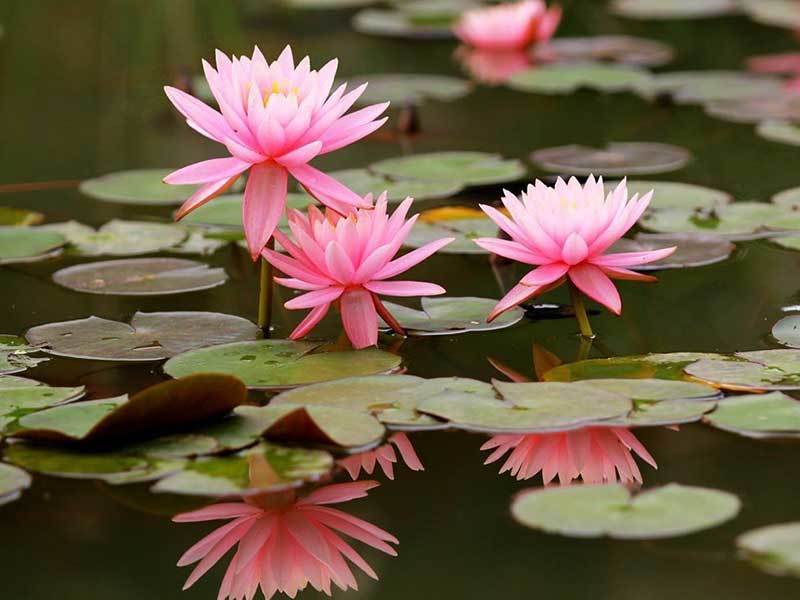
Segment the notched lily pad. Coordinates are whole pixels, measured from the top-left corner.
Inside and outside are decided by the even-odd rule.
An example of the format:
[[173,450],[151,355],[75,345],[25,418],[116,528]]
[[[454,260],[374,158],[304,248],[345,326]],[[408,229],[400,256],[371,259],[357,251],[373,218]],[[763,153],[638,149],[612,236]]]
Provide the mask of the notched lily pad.
[[714,117],[738,123],[760,123],[766,121],[800,121],[800,99],[795,93],[785,92],[781,94],[774,94],[769,96],[738,98],[712,101],[705,105],[706,112]]
[[[397,304],[386,302],[385,306],[409,335],[420,336],[454,335],[464,333],[495,330],[512,326],[524,318],[525,311],[517,307],[505,313],[491,323],[486,323],[486,317],[497,302],[497,300],[473,297],[439,297],[435,298],[423,297],[421,301],[422,310],[417,310]],[[382,322],[383,329],[389,327]]]
[[474,243],[474,239],[482,237],[496,237],[498,233],[497,225],[486,216],[482,211],[475,208],[458,206],[447,206],[424,211],[420,215],[417,222],[403,243],[407,247],[418,248],[428,243],[447,237],[452,237],[456,239],[437,252],[444,254],[489,254],[486,250]]
[[250,449],[231,455],[196,459],[186,464],[185,468],[161,480],[152,487],[153,492],[206,496],[251,495],[288,489],[299,486],[308,481],[316,481],[328,474],[333,467],[333,458],[327,451],[287,447],[263,443]]
[[401,366],[401,357],[378,349],[367,349],[356,351],[333,351],[319,343],[284,340],[260,340],[219,345],[183,353],[170,359],[164,366],[164,372],[173,377],[181,377],[192,374],[210,371],[229,374],[239,378],[251,389],[275,390],[351,376],[368,375],[392,372]]
[[444,102],[454,101],[468,94],[472,89],[472,84],[468,81],[458,78],[440,75],[413,73],[382,73],[378,74],[364,75],[349,78],[349,87],[354,88],[362,82],[370,83],[358,101],[361,106],[389,101],[395,107],[407,105],[418,105],[429,99]]
[[80,292],[109,295],[144,296],[173,294],[205,290],[222,285],[228,280],[223,268],[211,268],[206,264],[190,260],[167,258],[143,258],[95,262],[73,266],[60,270],[53,274],[53,280],[64,287]]
[[736,544],[745,559],[758,569],[773,575],[787,575],[800,578],[800,522],[791,522],[762,527],[742,534],[736,540]]
[[448,39],[453,37],[451,29],[452,22],[455,15],[419,14],[415,16],[414,12],[395,9],[364,9],[356,14],[352,20],[352,26],[357,32],[376,36],[415,39]]
[[124,396],[69,404],[39,411],[19,418],[11,433],[13,437],[41,441],[61,443],[79,442],[87,444],[155,436],[184,430],[193,424],[209,421],[227,414],[247,400],[247,391],[243,384],[232,376],[214,374],[200,374],[173,381],[169,381],[150,387],[130,397]]
[[29,329],[25,335],[30,344],[42,345],[44,351],[55,355],[93,360],[128,361],[155,361],[164,359],[192,349],[229,342],[255,339],[260,333],[259,328],[251,322],[240,317],[219,313],[182,311],[178,312],[136,313],[128,324],[96,317],[42,325]]
[[521,179],[527,172],[525,166],[518,160],[504,158],[497,154],[472,151],[447,151],[417,154],[387,159],[372,164],[369,169],[374,172],[397,180],[406,179],[460,183],[465,186],[474,185],[487,185],[511,182]]
[[780,392],[773,392],[765,394],[750,394],[726,398],[718,404],[717,410],[705,417],[704,421],[713,427],[755,439],[790,437],[800,437],[800,401]]
[[195,190],[195,186],[176,186],[163,183],[163,179],[173,170],[167,169],[140,169],[113,173],[83,181],[78,188],[83,194],[103,201],[136,205],[172,205],[179,204],[186,200]]
[[686,149],[668,144],[645,142],[613,142],[601,149],[578,145],[570,145],[536,150],[531,155],[531,160],[541,167],[550,171],[566,174],[615,176],[662,173],[680,169],[690,161],[691,155]]
[[47,230],[42,227],[28,227],[0,226],[0,265],[9,264],[35,262],[51,258],[59,254],[66,241],[65,237],[59,233]]
[[6,375],[21,372],[33,367],[42,362],[49,360],[48,358],[37,358],[29,355],[40,351],[40,347],[28,345],[25,339],[17,336],[11,335],[0,334],[0,375]]
[[633,495],[621,484],[556,487],[526,491],[515,496],[511,509],[513,517],[524,526],[570,537],[587,538],[608,537],[616,539],[656,539],[683,536],[719,525],[735,517],[740,509],[740,500],[734,495],[720,490],[672,484]]
[[6,421],[23,415],[29,412],[72,402],[82,397],[85,392],[84,386],[68,387],[51,387],[40,382],[25,378],[5,375],[0,377],[0,416]]
[[[730,193],[697,185],[679,182],[663,181],[633,180],[626,183],[628,195],[639,194],[640,197],[653,190],[654,193],[647,210],[678,209],[690,210],[695,209],[712,209],[732,202],[733,198]],[[618,182],[607,182],[607,189],[614,189]]]
[[703,359],[729,359],[724,355],[708,353],[679,352],[675,353],[651,354],[578,361],[558,366],[544,373],[544,381],[560,381],[564,382],[597,379],[617,378],[644,379],[651,378],[673,380],[682,380],[687,378],[683,370],[686,366]]
[[119,220],[113,219],[96,230],[86,225],[74,221],[45,225],[39,228],[64,235],[69,245],[69,251],[80,256],[99,256],[104,255],[117,256],[140,255],[162,251],[178,245],[187,237],[187,231],[182,227],[172,224]]
[[0,206],[0,226],[14,226],[23,227],[37,225],[44,220],[44,215],[40,213],[32,211],[5,206]]
[[741,352],[723,359],[704,359],[687,366],[684,370],[691,377],[723,389],[749,392],[767,390],[800,390],[800,350],[766,350],[764,351]]
[[29,488],[32,482],[31,476],[25,471],[16,467],[4,463],[0,463],[0,506],[7,504],[16,500],[20,497],[23,491]]
[[373,173],[366,169],[348,169],[339,171],[331,172],[330,176],[334,178],[361,196],[372,193],[376,196],[385,191],[389,202],[401,202],[407,197],[411,197],[417,200],[438,199],[452,196],[463,190],[464,184],[459,182],[432,180],[423,180],[404,178],[394,179]]
[[533,47],[532,54],[537,61],[546,62],[606,62],[640,66],[661,66],[671,61],[674,53],[671,47],[659,41],[623,35],[611,35],[609,36],[577,37],[559,37]]
[[701,104],[718,100],[727,100],[744,98],[767,97],[784,93],[783,82],[779,78],[740,71],[708,70],[697,71],[683,71],[667,72],[654,76],[653,91],[658,94],[670,96],[674,101],[680,104],[692,103]]
[[537,66],[513,74],[507,81],[508,86],[518,91],[542,94],[569,94],[583,88],[592,89],[603,92],[647,92],[651,85],[651,75],[645,70],[630,65],[583,62],[581,63],[562,63]]
[[691,233],[677,234],[638,234],[634,239],[622,238],[611,247],[610,252],[638,252],[649,251],[672,246],[677,246],[677,250],[670,256],[655,262],[636,266],[637,271],[668,269],[679,269],[705,266],[721,262],[729,258],[735,248],[734,244],[717,236],[713,236]]

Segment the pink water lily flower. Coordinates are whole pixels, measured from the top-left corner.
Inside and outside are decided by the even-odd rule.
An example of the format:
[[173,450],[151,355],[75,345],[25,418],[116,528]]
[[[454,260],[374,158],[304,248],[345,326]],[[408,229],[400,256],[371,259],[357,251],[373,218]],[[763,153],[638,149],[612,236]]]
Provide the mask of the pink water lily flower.
[[254,261],[271,236],[284,210],[289,175],[295,178],[311,195],[340,212],[348,212],[352,206],[365,206],[363,199],[340,183],[308,164],[314,158],[351,144],[378,129],[387,119],[378,119],[388,106],[388,102],[370,106],[345,115],[366,88],[365,84],[348,93],[344,83],[331,93],[338,63],[334,58],[318,71],[311,69],[308,56],[295,65],[291,48],[287,46],[275,62],[269,63],[256,46],[251,57],[230,58],[220,51],[216,53],[216,69],[203,60],[206,78],[220,111],[173,87],[165,87],[166,94],[191,127],[203,135],[226,146],[231,156],[196,163],[169,174],[164,181],[170,184],[200,184],[200,188],[185,202],[176,215],[179,219],[227,190],[242,173],[249,171],[243,206],[243,224],[250,252]]
[[392,556],[398,554],[389,543],[397,544],[398,540],[387,532],[363,520],[325,505],[345,502],[366,496],[368,491],[378,485],[374,480],[331,485],[317,489],[299,500],[293,491],[250,498],[243,502],[228,502],[177,515],[173,520],[179,523],[225,520],[231,521],[212,532],[186,551],[179,561],[178,566],[197,564],[183,588],[189,588],[236,545],[236,551],[226,571],[219,591],[218,600],[233,599],[237,600],[252,599],[260,588],[266,600],[281,592],[293,598],[310,584],[313,588],[330,596],[332,583],[342,590],[359,588],[346,559],[373,579],[377,579],[376,573],[366,562],[339,534],[344,534]]
[[587,484],[611,483],[618,480],[624,483],[642,483],[642,475],[633,457],[632,452],[656,469],[656,462],[646,449],[628,429],[611,427],[591,427],[573,431],[545,434],[496,435],[482,445],[481,450],[494,450],[483,464],[495,462],[511,451],[499,473],[508,472],[519,480],[527,480],[541,472],[543,481],[546,486],[557,476],[561,485],[567,485],[579,477]]
[[561,20],[562,10],[558,5],[548,8],[543,0],[522,0],[522,1],[472,9],[465,12],[456,23],[453,29],[456,36],[464,43],[474,47],[486,50],[520,50],[526,48],[532,44],[549,40],[554,34]]
[[414,225],[418,215],[405,219],[413,200],[407,197],[391,215],[387,215],[387,200],[385,192],[379,198],[373,210],[360,209],[344,217],[331,210],[321,211],[311,205],[306,215],[296,210],[290,210],[288,218],[293,240],[276,230],[275,238],[290,256],[266,248],[262,255],[276,268],[290,277],[274,279],[280,285],[307,292],[284,303],[287,309],[312,309],[289,337],[294,340],[304,337],[327,313],[332,303],[337,302],[345,331],[353,346],[358,349],[376,345],[378,333],[378,315],[397,332],[403,331],[381,302],[378,296],[426,296],[443,294],[446,290],[437,284],[414,281],[388,281],[393,277],[420,263],[455,238],[446,238],[431,242],[398,258],[394,258]]
[[655,281],[654,277],[641,274],[627,268],[656,261],[673,254],[675,247],[649,251],[606,254],[607,250],[634,225],[647,207],[652,197],[652,191],[639,198],[638,194],[628,199],[625,179],[606,197],[602,180],[590,176],[583,187],[572,177],[567,184],[560,177],[552,188],[538,180],[523,193],[521,200],[506,190],[502,201],[509,216],[491,206],[481,205],[482,210],[512,239],[481,238],[474,240],[481,247],[500,256],[536,266],[500,300],[488,317],[489,322],[506,311],[564,282],[567,278],[582,292],[616,314],[621,314],[621,298],[611,279]]
[[403,461],[410,470],[415,471],[425,470],[406,434],[401,432],[395,434],[388,438],[388,443],[380,446],[376,449],[356,454],[337,461],[349,474],[353,480],[357,479],[362,470],[369,475],[373,474],[376,464],[380,466],[387,479],[394,480],[394,474],[393,466],[397,461],[397,456],[393,447],[397,448]]

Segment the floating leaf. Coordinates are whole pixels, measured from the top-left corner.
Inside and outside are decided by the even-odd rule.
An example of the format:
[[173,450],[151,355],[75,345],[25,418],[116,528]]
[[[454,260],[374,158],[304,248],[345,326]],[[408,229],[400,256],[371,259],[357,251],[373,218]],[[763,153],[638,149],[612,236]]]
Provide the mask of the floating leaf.
[[758,124],[756,128],[756,133],[761,137],[771,141],[787,144],[795,146],[800,146],[800,127],[792,123],[781,121],[768,120]]
[[224,284],[228,280],[223,268],[211,268],[206,264],[190,260],[166,258],[144,258],[96,262],[78,265],[57,271],[53,276],[53,280],[58,284],[75,291],[97,294],[112,295],[143,296],[172,294],[205,290]]
[[786,390],[800,389],[800,350],[768,350],[764,351],[742,352],[723,359],[704,359],[687,366],[684,370],[690,376],[720,388],[737,391]]
[[[409,335],[422,336],[449,335],[479,331],[487,331],[501,329],[514,325],[524,317],[526,311],[517,307],[505,313],[491,323],[486,323],[486,317],[497,302],[497,300],[473,297],[440,297],[434,298],[422,297],[421,302],[422,310],[417,310],[404,306],[386,302],[385,306]],[[386,324],[382,322],[381,327],[388,328]]]
[[94,360],[133,361],[152,361],[161,360],[192,349],[229,342],[255,339],[261,331],[253,323],[240,317],[218,313],[188,312],[176,312],[136,313],[129,324],[95,317],[41,325],[28,330],[25,335],[31,344],[41,344],[48,353],[61,356]]
[[610,252],[637,252],[650,251],[666,247],[677,246],[677,250],[670,256],[655,262],[636,266],[637,271],[690,268],[710,265],[726,260],[735,249],[734,244],[717,236],[711,236],[693,233],[678,234],[639,234],[633,239],[622,238],[611,247]]
[[736,544],[745,558],[756,567],[772,575],[788,575],[800,578],[800,522],[792,522],[772,525],[749,531],[739,536],[736,540]]
[[613,142],[601,149],[578,145],[572,145],[536,150],[531,155],[531,160],[543,168],[563,174],[617,176],[628,174],[652,174],[678,170],[687,164],[691,157],[690,153],[683,148],[667,144],[643,142],[617,143]]
[[526,174],[527,170],[519,160],[506,159],[496,154],[468,151],[449,151],[417,154],[387,159],[372,164],[369,169],[374,172],[395,179],[411,179],[447,182],[451,183],[456,182],[466,185],[486,185],[504,183],[518,180]]
[[69,404],[43,410],[21,417],[10,434],[14,437],[52,442],[77,442],[88,443],[115,441],[168,434],[185,429],[192,424],[211,420],[227,414],[247,400],[247,390],[241,382],[231,376],[215,374],[200,374],[152,386],[130,397],[126,396]]
[[528,527],[571,537],[592,538],[605,536],[618,539],[655,539],[682,536],[716,526],[735,517],[740,510],[740,501],[736,496],[727,492],[705,488],[686,486],[673,483],[632,496],[626,487],[621,484],[556,487],[526,491],[517,495],[512,503],[512,514],[517,521]]
[[0,265],[8,264],[34,262],[47,259],[57,255],[66,241],[63,235],[40,227],[34,228],[7,226],[0,226]]
[[677,103],[696,103],[701,104],[717,100],[756,97],[767,97],[783,93],[783,81],[777,78],[740,71],[700,70],[698,71],[685,71],[667,72],[654,76],[654,91],[661,94],[670,95]]
[[794,93],[786,92],[782,94],[774,94],[763,97],[750,97],[719,100],[707,103],[705,107],[707,113],[714,117],[738,123],[760,123],[764,121],[800,121],[800,98]]
[[750,18],[759,23],[780,27],[784,27],[793,30],[800,29],[800,8],[794,0],[739,0],[742,10],[750,16]]
[[[217,227],[242,230],[242,214],[243,194],[227,194],[219,197],[201,206],[187,215],[181,220],[181,224],[204,227]],[[301,193],[290,193],[287,197],[286,207],[304,210],[311,204],[316,204],[316,200],[311,199],[308,195]],[[288,227],[288,223],[283,215],[279,227]]]
[[684,367],[702,359],[728,359],[725,355],[706,353],[679,352],[677,353],[651,354],[609,358],[584,360],[562,365],[548,371],[544,375],[545,381],[560,381],[564,382],[594,379],[625,378],[645,379],[650,378],[677,380],[685,379]]
[[40,224],[44,219],[44,215],[37,212],[21,209],[4,206],[0,206],[0,226],[28,226]]
[[28,355],[39,351],[38,347],[28,345],[25,339],[17,336],[0,334],[0,375],[6,375],[23,371],[49,359],[45,358],[35,358]]
[[783,345],[795,348],[800,348],[800,316],[792,315],[780,319],[772,328],[772,335],[777,341]]
[[396,180],[377,174],[372,173],[365,169],[348,169],[329,173],[330,175],[361,196],[372,192],[376,198],[381,192],[386,191],[389,202],[401,202],[407,197],[411,197],[417,200],[436,199],[453,196],[463,189],[464,185],[458,182],[431,180],[420,180],[404,178]]
[[466,80],[448,76],[428,74],[406,73],[384,73],[358,76],[349,79],[349,86],[353,88],[363,82],[369,82],[368,87],[358,100],[359,105],[367,105],[389,101],[395,107],[407,105],[418,105],[429,99],[444,102],[454,101],[468,94],[472,89],[472,84]]
[[735,0],[613,0],[611,10],[621,16],[633,19],[653,20],[664,19],[694,19],[715,17],[737,12],[739,7]]
[[534,67],[514,74],[508,80],[509,87],[519,91],[543,94],[569,94],[583,88],[588,88],[604,92],[635,92],[649,90],[652,76],[646,71],[630,65],[585,62],[587,63],[560,63]]
[[356,351],[335,351],[322,347],[319,343],[284,340],[260,340],[219,345],[183,353],[169,360],[164,366],[164,371],[169,375],[176,378],[196,373],[207,372],[227,373],[240,379],[251,389],[282,389],[344,377],[392,372],[400,366],[401,360],[399,356],[376,349],[368,349]]
[[0,463],[0,506],[10,503],[19,498],[24,490],[28,489],[32,483],[32,479],[28,473],[21,469],[4,463]]
[[143,169],[113,173],[84,181],[79,185],[79,190],[86,195],[104,201],[117,203],[141,205],[170,205],[179,204],[186,200],[195,190],[195,186],[179,186],[164,184],[163,179],[173,170],[165,169]]
[[559,37],[533,47],[533,56],[537,61],[548,62],[588,62],[599,61],[641,66],[660,66],[672,61],[674,51],[667,45],[655,40],[619,35],[610,36],[576,37]]
[[753,394],[730,397],[719,403],[716,410],[704,418],[707,423],[717,428],[751,438],[796,437],[800,436],[800,402],[780,392],[772,392],[765,394]]
[[[730,203],[733,199],[729,193],[697,185],[679,182],[634,180],[636,181],[627,181],[626,185],[629,196],[638,193],[640,197],[651,191],[654,192],[648,210],[674,209],[710,209]],[[614,189],[618,182],[607,182],[606,189]]]
[[82,386],[74,387],[52,387],[34,380],[6,375],[0,377],[0,416],[4,417],[13,416],[22,416],[25,412],[64,404],[81,398],[84,394],[86,389]]
[[151,490],[155,492],[208,496],[250,495],[298,487],[307,481],[315,481],[328,474],[333,467],[333,458],[327,451],[292,448],[263,443],[255,447],[236,454],[221,457],[201,458],[189,462],[183,470],[161,480]]
[[480,210],[472,208],[455,206],[448,206],[422,212],[417,222],[405,240],[403,246],[415,248],[421,247],[428,243],[447,237],[453,237],[455,240],[437,252],[445,254],[489,254],[486,250],[474,243],[474,239],[482,237],[496,237],[498,233],[497,225],[492,221]]
[[341,9],[364,6],[375,3],[375,0],[284,0],[288,5],[295,8],[320,10],[325,9]]
[[376,36],[418,39],[448,39],[452,37],[451,26],[451,18],[414,18],[413,14],[399,10],[365,9],[356,14],[352,20],[352,26],[357,32]]
[[45,225],[40,228],[63,235],[70,246],[70,251],[82,256],[99,256],[103,255],[120,256],[148,254],[165,250],[184,242],[188,232],[182,227],[172,224],[118,220],[114,219],[103,225],[98,230],[74,221]]

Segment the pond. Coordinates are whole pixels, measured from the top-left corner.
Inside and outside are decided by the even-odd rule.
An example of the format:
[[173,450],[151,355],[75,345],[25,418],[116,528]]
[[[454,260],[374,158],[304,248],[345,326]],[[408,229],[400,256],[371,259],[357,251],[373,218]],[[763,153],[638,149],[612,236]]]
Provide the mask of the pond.
[[[172,516],[237,497],[230,486],[281,489],[223,517],[291,503],[296,481],[312,499],[317,482],[348,483],[347,451],[370,449],[387,436],[369,497],[331,506],[391,533],[365,533],[353,544],[380,579],[375,582],[354,567],[358,590],[332,592],[352,598],[465,598],[551,596],[559,598],[789,598],[798,593],[798,580],[776,572],[799,572],[800,536],[789,532],[783,545],[740,537],[757,528],[800,520],[792,465],[800,463],[800,418],[794,401],[800,370],[796,322],[775,323],[800,311],[800,223],[792,196],[773,197],[800,184],[800,105],[790,69],[757,62],[753,56],[797,52],[800,11],[790,3],[565,0],[556,39],[625,35],[647,41],[590,51],[584,43],[536,48],[538,60],[527,54],[490,61],[445,35],[455,1],[391,8],[384,3],[295,0],[7,2],[0,7],[4,149],[0,170],[0,221],[19,224],[0,241],[0,334],[29,337],[30,353],[0,338],[0,365],[9,360],[26,382],[0,377],[4,463],[27,467],[33,478],[10,468],[0,518],[6,541],[0,554],[6,596],[29,599],[215,598],[230,554],[183,593],[190,570],[174,566],[183,553],[224,522],[175,524]],[[392,95],[388,124],[359,142],[313,160],[325,174],[375,165],[371,179],[340,175],[353,188],[391,183],[390,201],[413,189],[421,212],[416,235],[427,242],[464,227],[451,251],[438,252],[404,275],[447,288],[447,297],[493,299],[434,335],[380,335],[378,348],[353,355],[334,310],[308,336],[313,343],[186,357],[185,350],[257,338],[259,268],[240,239],[237,199],[215,200],[186,220],[193,232],[166,226],[187,193],[157,183],[170,170],[228,153],[187,126],[163,93],[166,84],[204,96],[201,59],[213,60],[214,50],[250,56],[256,44],[271,62],[289,45],[317,69],[338,56],[340,78],[360,82],[402,72],[449,77],[415,93],[419,79],[374,85],[368,104]],[[480,251],[471,238],[498,236],[477,205],[499,205],[503,187],[518,195],[530,180],[591,173],[615,181],[629,174],[632,192],[656,188],[653,206],[631,232],[682,233],[683,263],[651,272],[659,282],[616,281],[624,306],[620,317],[590,301],[593,342],[580,337],[567,285],[550,291],[485,331],[456,331],[482,326],[487,310],[531,269]],[[543,378],[555,382],[598,377],[683,379],[691,387],[652,391],[682,405],[662,418],[642,387],[552,387],[552,399],[504,385]],[[615,479],[612,455],[638,504],[617,487],[594,496],[540,496],[594,490],[579,481],[559,487],[557,452],[574,453],[584,447],[584,479],[594,458],[597,480]],[[554,481],[544,488],[538,466],[523,480],[498,472],[515,446],[528,418],[553,456],[539,463]],[[316,558],[284,541],[268,561],[275,573],[317,560],[335,571],[331,545],[303,529]],[[223,375],[196,376],[153,392],[151,386],[180,377],[228,369],[253,387],[236,415],[261,423],[256,434],[237,424],[220,433],[220,417],[245,400],[243,384]],[[306,312],[282,308],[294,292],[275,287],[271,340],[286,340]],[[325,378],[394,373],[339,388],[299,388],[260,410],[276,390]],[[375,30],[375,10],[399,14],[429,35],[389,35]],[[444,151],[473,151],[494,154],[443,166],[440,154],[410,163],[383,160]],[[196,262],[168,262],[63,271],[71,266],[142,257]],[[113,189],[99,176],[138,169],[164,170]],[[132,453],[130,442],[187,429],[196,435],[171,439]],[[432,328],[421,314],[395,309],[408,330]],[[679,357],[669,364],[624,357],[676,352],[710,353]],[[185,292],[150,295],[112,294],[116,285]],[[647,143],[598,152],[547,150],[572,145],[601,148],[613,143]],[[72,414],[62,409],[127,394],[131,397]],[[290,203],[303,208],[311,201],[290,182]],[[93,317],[106,320],[46,329],[37,326]],[[232,317],[155,315],[174,311],[221,313]],[[785,353],[730,358],[730,353],[783,349]],[[55,401],[31,381],[63,389]],[[394,456],[393,480],[384,474],[385,456]],[[420,309],[416,298],[391,298],[395,303]],[[415,378],[456,378],[439,387]],[[701,190],[638,181],[691,183]],[[641,250],[673,245],[645,239]],[[263,431],[272,445],[252,447]],[[619,360],[567,366],[581,359]],[[38,212],[20,217],[2,207]],[[323,596],[309,586],[300,597]],[[476,413],[461,412],[476,397]]]

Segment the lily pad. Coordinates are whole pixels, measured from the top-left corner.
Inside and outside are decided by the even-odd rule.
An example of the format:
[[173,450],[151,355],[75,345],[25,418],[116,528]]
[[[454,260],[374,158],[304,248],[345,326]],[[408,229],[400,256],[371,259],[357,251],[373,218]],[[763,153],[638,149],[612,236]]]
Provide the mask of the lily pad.
[[197,373],[208,372],[227,373],[240,379],[251,389],[275,390],[351,376],[368,375],[391,372],[400,366],[401,360],[399,356],[376,349],[368,349],[356,351],[335,351],[313,342],[298,342],[287,340],[260,340],[219,345],[183,353],[170,359],[164,366],[164,372],[175,378]]
[[92,316],[88,318],[37,326],[27,331],[25,335],[31,344],[42,345],[44,351],[55,355],[93,360],[128,361],[155,361],[164,359],[192,349],[229,342],[255,339],[260,333],[259,328],[249,321],[240,317],[218,313],[188,312],[178,312],[136,313],[128,324]]
[[44,219],[44,215],[37,212],[21,209],[4,206],[0,206],[0,226],[28,226],[40,224]]
[[665,269],[679,269],[706,266],[726,260],[736,248],[734,244],[717,236],[711,236],[693,233],[683,234],[639,234],[633,239],[622,238],[611,247],[610,252],[636,252],[649,251],[672,246],[677,246],[677,250],[670,256],[653,263],[635,266],[637,271],[641,271]]
[[418,105],[429,99],[444,102],[454,101],[468,94],[472,89],[472,84],[468,81],[458,78],[440,75],[411,73],[384,73],[378,74],[364,75],[350,78],[350,87],[354,88],[362,82],[369,82],[367,89],[358,100],[358,104],[365,105],[389,101],[395,107],[407,105]]
[[65,237],[59,233],[39,227],[33,228],[9,226],[0,226],[0,265],[8,264],[34,262],[50,258],[58,254],[61,248],[66,242]]
[[637,67],[628,65],[584,62],[585,63],[561,63],[538,66],[513,74],[508,80],[508,86],[518,91],[542,94],[570,94],[580,89],[587,88],[603,92],[635,92],[649,90],[651,83],[651,75],[646,71]]
[[179,204],[186,200],[195,190],[195,186],[179,186],[164,184],[163,179],[173,170],[169,169],[140,169],[113,173],[83,181],[78,188],[85,195],[108,202],[138,205],[172,205]]
[[[651,191],[654,191],[648,210],[676,209],[710,209],[731,203],[733,198],[729,193],[722,191],[697,185],[679,182],[635,180],[626,182],[628,195],[639,194],[640,197]],[[614,189],[618,182],[608,182],[607,189]]]
[[[446,335],[502,329],[514,325],[524,317],[525,311],[518,307],[505,313],[491,323],[486,323],[486,317],[497,302],[497,300],[473,297],[441,297],[433,298],[423,297],[421,301],[422,311],[392,303],[384,303],[386,307],[408,334],[415,336],[429,336]],[[381,327],[389,328],[384,322]]]
[[114,219],[96,230],[86,225],[73,221],[42,226],[41,229],[59,233],[66,238],[71,252],[81,256],[99,256],[103,255],[120,256],[147,254],[166,250],[183,242],[188,232],[182,227],[172,224],[118,220]]
[[[181,224],[202,227],[222,228],[242,230],[242,214],[243,194],[228,194],[219,197],[193,211],[181,220]],[[316,200],[303,193],[291,193],[287,195],[286,207],[304,210],[311,204],[316,204]],[[284,214],[278,227],[288,228],[288,223]]]
[[72,387],[51,387],[40,382],[25,378],[5,375],[0,377],[0,417],[17,417],[31,411],[55,406],[75,401],[84,395],[86,389],[82,386]]
[[679,352],[673,353],[639,355],[579,361],[558,366],[544,373],[544,381],[559,381],[564,382],[597,379],[619,378],[642,379],[655,378],[659,379],[678,380],[687,379],[683,369],[694,362],[705,359],[728,359],[725,355],[706,353]]
[[800,522],[792,522],[772,525],[749,531],[739,536],[736,540],[736,544],[742,553],[744,558],[757,568],[772,575],[789,575],[795,577],[800,577]]
[[756,128],[756,133],[761,137],[768,140],[795,146],[800,146],[800,126],[796,125],[792,123],[783,121],[768,120],[758,124]]
[[578,145],[572,145],[541,149],[533,152],[530,157],[534,163],[547,170],[565,174],[614,176],[663,173],[680,169],[688,163],[692,155],[684,148],[666,144],[646,142],[613,142],[601,149]]
[[800,28],[800,6],[793,0],[739,0],[742,9],[750,18],[758,23],[796,30]]
[[407,247],[418,248],[430,242],[452,236],[455,240],[437,252],[444,254],[489,254],[486,250],[474,243],[474,239],[482,237],[495,237],[498,232],[497,225],[492,221],[480,210],[473,208],[457,206],[448,206],[421,212],[417,222],[404,242]]
[[740,500],[734,495],[724,491],[682,485],[673,483],[632,496],[626,487],[620,484],[559,487],[526,491],[516,496],[511,507],[513,517],[524,526],[571,537],[594,538],[606,536],[617,539],[656,539],[683,536],[719,525],[735,517],[740,509]]
[[364,6],[374,4],[376,0],[283,0],[290,6],[294,8],[309,9],[343,9]]
[[395,180],[378,174],[374,174],[365,169],[348,169],[329,173],[331,176],[361,196],[372,193],[376,196],[386,190],[389,202],[401,202],[407,197],[411,197],[417,200],[438,199],[453,196],[463,189],[464,183],[434,180],[420,180],[404,178]]
[[352,26],[357,32],[376,36],[415,39],[449,39],[453,37],[451,27],[453,19],[448,17],[442,18],[437,15],[420,15],[416,17],[413,13],[407,11],[387,9],[364,9],[356,14],[352,20]]
[[161,480],[153,486],[152,491],[156,492],[205,496],[250,495],[298,487],[308,481],[316,481],[329,473],[333,467],[333,458],[327,451],[293,448],[263,443],[253,448],[228,456],[195,459],[186,464],[185,468]]
[[229,413],[247,400],[247,390],[241,382],[231,376],[215,374],[201,374],[155,385],[129,397],[125,396],[68,404],[35,412],[19,418],[11,433],[13,437],[51,442],[72,442],[93,443],[152,437],[184,430],[192,424],[209,421]]
[[794,93],[786,92],[782,94],[773,94],[769,96],[737,98],[732,99],[716,100],[705,105],[706,112],[714,117],[738,123],[760,123],[766,121],[800,121],[800,98]]
[[794,315],[782,318],[772,328],[772,335],[780,344],[794,348],[800,348],[800,316]]
[[705,422],[714,427],[744,436],[759,439],[781,437],[800,437],[800,401],[779,392],[772,392],[765,394],[752,394],[730,397],[719,403],[716,410],[705,417]]
[[654,76],[653,91],[659,94],[669,95],[677,104],[693,103],[702,104],[713,101],[757,97],[766,97],[783,94],[784,90],[783,81],[779,78],[740,71],[707,70],[683,71],[667,72]]
[[75,291],[106,295],[145,296],[173,294],[205,290],[222,285],[228,280],[223,268],[211,268],[206,264],[190,260],[166,258],[145,258],[143,259],[128,259],[88,263],[66,268],[55,272],[52,279],[58,284]]
[[418,411],[449,421],[453,426],[470,431],[497,432],[543,433],[576,429],[590,424],[623,417],[633,409],[632,401],[628,397],[587,384],[545,383],[510,383],[495,381],[493,386],[503,397],[505,401],[481,397],[466,397],[462,394],[441,394],[420,402]]
[[28,489],[32,482],[32,478],[26,471],[4,463],[0,463],[0,506],[7,504],[19,498],[24,490]]
[[413,179],[453,183],[457,182],[466,186],[473,185],[487,185],[505,183],[520,180],[527,172],[525,166],[518,160],[504,158],[497,154],[468,151],[447,151],[441,152],[425,153],[386,159],[373,164],[368,168],[374,172],[395,179]]
[[394,429],[413,430],[442,428],[443,422],[415,410],[420,401],[442,394],[451,395],[459,394],[469,397],[495,398],[495,392],[490,384],[470,379],[456,377],[428,379],[407,375],[377,375],[373,376],[347,378],[306,386],[283,392],[271,400],[270,406],[279,406],[285,404],[312,406],[322,406],[367,412],[376,416],[378,420]]
[[28,345],[25,339],[17,336],[0,334],[0,375],[7,375],[24,371],[50,359],[44,358],[36,358],[28,355],[41,351],[38,347]]
[[800,350],[766,350],[736,353],[733,358],[721,359],[704,359],[687,366],[684,370],[687,374],[696,379],[724,389],[749,392],[765,390],[800,390]]
[[651,20],[694,19],[716,17],[737,12],[739,7],[735,0],[613,0],[611,7],[612,12],[621,16],[633,19]]
[[612,35],[608,36],[578,37],[560,37],[535,46],[532,51],[533,57],[539,62],[587,62],[598,61],[640,66],[661,66],[671,61],[674,53],[671,47],[659,41],[623,35]]

